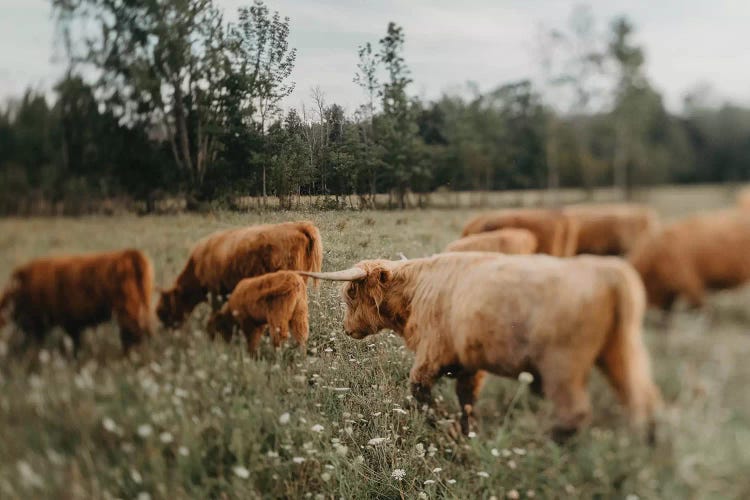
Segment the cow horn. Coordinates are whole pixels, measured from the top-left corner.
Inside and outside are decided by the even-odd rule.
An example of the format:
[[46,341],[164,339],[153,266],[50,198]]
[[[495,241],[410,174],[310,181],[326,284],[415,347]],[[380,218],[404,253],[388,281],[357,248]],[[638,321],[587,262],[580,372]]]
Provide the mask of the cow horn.
[[401,261],[405,261],[409,259],[401,252],[399,252],[398,255]]
[[297,271],[297,273],[303,275],[319,279],[335,281],[357,281],[363,279],[367,276],[367,272],[359,267],[354,267],[349,269],[332,272],[317,272]]

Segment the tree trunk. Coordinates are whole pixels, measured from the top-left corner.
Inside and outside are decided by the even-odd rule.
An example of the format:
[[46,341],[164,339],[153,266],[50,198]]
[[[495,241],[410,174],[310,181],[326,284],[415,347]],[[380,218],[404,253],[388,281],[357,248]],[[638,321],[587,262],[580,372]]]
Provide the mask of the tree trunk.
[[620,190],[621,197],[626,200],[629,196],[627,184],[627,165],[628,161],[627,146],[627,135],[623,126],[618,126],[616,134],[615,150],[613,160],[613,170],[614,184],[615,188]]
[[262,169],[262,192],[263,208],[265,209],[267,206],[267,201],[266,180],[266,167],[264,162]]

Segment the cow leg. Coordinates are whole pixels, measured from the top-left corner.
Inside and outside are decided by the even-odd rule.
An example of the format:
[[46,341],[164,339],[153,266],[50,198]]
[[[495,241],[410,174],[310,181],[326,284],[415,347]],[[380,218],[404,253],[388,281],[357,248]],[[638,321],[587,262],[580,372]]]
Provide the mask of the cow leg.
[[263,333],[263,325],[259,325],[251,320],[245,320],[242,325],[242,330],[246,338],[248,353],[253,357],[257,357],[258,353],[258,350]]
[[554,406],[555,422],[552,431],[552,437],[554,441],[561,443],[574,434],[585,424],[589,421],[591,413],[591,406],[587,386],[589,368],[582,369],[578,367],[558,367],[548,373],[542,372],[545,396],[551,400]]
[[296,307],[293,312],[289,325],[291,332],[303,353],[306,353],[306,344],[309,334],[309,330],[308,307],[307,303],[304,299],[300,299],[298,302]]
[[484,379],[487,374],[482,371],[476,372],[462,372],[457,376],[456,387],[456,391],[461,409],[461,418],[460,422],[461,430],[464,435],[468,435],[470,431],[475,425],[475,419],[473,415],[473,408]]
[[216,312],[216,311],[220,310],[223,304],[222,297],[221,293],[215,292],[209,292],[209,301],[212,311]]
[[130,352],[131,348],[139,342],[141,337],[131,329],[123,327],[121,327],[120,332],[121,341],[124,353],[126,355]]
[[635,342],[619,334],[606,345],[599,359],[598,364],[608,379],[622,404],[626,407],[632,424],[647,431],[649,442],[653,443],[655,439],[655,413],[661,404],[661,398],[658,389],[652,381],[648,353],[642,342]]
[[416,401],[421,406],[432,406],[433,402],[431,390],[438,377],[439,372],[439,368],[427,363],[420,363],[418,357],[410,372],[410,386],[412,395]]

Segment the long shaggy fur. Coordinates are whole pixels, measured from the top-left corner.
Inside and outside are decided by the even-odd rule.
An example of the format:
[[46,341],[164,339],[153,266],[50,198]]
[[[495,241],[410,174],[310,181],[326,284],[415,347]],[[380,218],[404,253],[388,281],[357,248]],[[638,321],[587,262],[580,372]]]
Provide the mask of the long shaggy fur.
[[153,268],[147,257],[138,250],[130,249],[116,252],[35,259],[13,271],[10,282],[0,300],[0,313],[7,313],[11,308],[10,318],[24,331],[39,342],[51,327],[62,326],[72,338],[75,346],[79,344],[82,329],[108,320],[114,315],[120,326],[122,343],[126,350],[150,334],[152,329],[151,296],[153,285]]
[[628,258],[640,274],[647,292],[649,304],[667,311],[671,308],[677,298],[682,296],[694,307],[702,307],[707,289],[729,289],[743,284],[750,280],[750,212],[730,210],[699,214],[674,223],[656,234],[641,241],[631,253]]
[[274,347],[278,347],[289,337],[290,331],[297,342],[304,350],[309,333],[307,293],[305,280],[293,271],[279,271],[257,277],[244,279],[236,287],[222,308],[213,314],[209,322],[209,331],[213,337],[218,332],[227,340],[231,338],[234,328],[239,327],[246,337],[250,353],[255,354],[265,327],[268,326]]
[[586,386],[591,369],[597,365],[603,370],[636,424],[650,423],[660,400],[659,392],[651,379],[648,354],[641,338],[641,327],[645,303],[643,287],[635,271],[625,262],[617,258],[587,256],[565,259],[542,256],[510,256],[478,252],[442,254],[429,258],[400,261],[373,260],[360,262],[357,266],[367,271],[366,279],[345,284],[342,291],[348,307],[343,327],[353,338],[363,338],[384,329],[392,329],[402,336],[416,358],[409,377],[414,395],[420,402],[429,402],[430,388],[441,375],[450,373],[457,377],[457,392],[462,409],[462,429],[467,433],[473,406],[485,372],[514,377],[523,371],[534,373],[537,388],[554,403],[557,421],[555,429],[562,436],[577,429],[589,419],[590,405]]
[[508,228],[470,235],[459,239],[449,244],[444,251],[448,252],[469,251],[482,251],[495,252],[509,254],[532,254],[536,252],[538,244],[536,236],[529,230],[518,228]]
[[659,221],[657,212],[648,206],[637,204],[606,204],[576,205],[565,207],[563,212],[578,221],[579,227],[577,245],[577,254],[616,255],[626,255],[637,243],[640,239],[652,234],[658,229]]
[[559,210],[545,209],[507,209],[498,211],[480,214],[467,222],[462,231],[462,237],[474,234],[508,228],[520,228],[529,230],[536,236],[538,245],[537,252],[557,256],[570,256],[575,255],[578,229],[577,221]]
[[176,326],[200,303],[206,301],[208,293],[217,296],[225,296],[232,292],[240,280],[280,270],[320,271],[322,267],[323,251],[319,230],[310,222],[289,222],[272,225],[261,225],[217,232],[203,239],[195,245],[185,266],[172,288],[163,292],[157,306],[157,313],[164,324]]

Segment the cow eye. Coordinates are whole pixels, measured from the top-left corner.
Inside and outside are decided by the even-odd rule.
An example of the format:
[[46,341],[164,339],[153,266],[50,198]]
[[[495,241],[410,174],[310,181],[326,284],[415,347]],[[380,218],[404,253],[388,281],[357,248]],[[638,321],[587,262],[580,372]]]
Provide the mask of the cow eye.
[[354,299],[356,296],[356,290],[354,286],[350,286],[347,290],[347,294],[350,299]]

